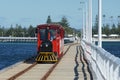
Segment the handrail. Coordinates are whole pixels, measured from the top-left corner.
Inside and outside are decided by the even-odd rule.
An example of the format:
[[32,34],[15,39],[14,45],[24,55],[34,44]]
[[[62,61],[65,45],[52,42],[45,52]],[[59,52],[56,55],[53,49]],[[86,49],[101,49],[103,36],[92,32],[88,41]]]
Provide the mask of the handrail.
[[84,40],[82,40],[81,43],[82,46],[86,57],[89,62],[90,66],[91,64],[92,69],[96,75],[97,79],[94,80],[120,80],[120,58],[116,57],[102,48],[99,47],[93,44],[89,43]]

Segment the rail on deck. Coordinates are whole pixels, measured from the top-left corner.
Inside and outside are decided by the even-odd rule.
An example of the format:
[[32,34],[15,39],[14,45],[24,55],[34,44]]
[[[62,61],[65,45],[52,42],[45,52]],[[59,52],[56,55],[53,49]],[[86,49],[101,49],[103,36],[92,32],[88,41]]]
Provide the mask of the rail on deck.
[[84,40],[82,40],[81,43],[82,47],[84,51],[85,56],[88,61],[90,65],[90,66],[95,74],[96,75],[96,79],[93,80],[120,80],[120,58],[116,57],[110,53],[104,50],[104,49],[97,46],[93,44],[89,43]]

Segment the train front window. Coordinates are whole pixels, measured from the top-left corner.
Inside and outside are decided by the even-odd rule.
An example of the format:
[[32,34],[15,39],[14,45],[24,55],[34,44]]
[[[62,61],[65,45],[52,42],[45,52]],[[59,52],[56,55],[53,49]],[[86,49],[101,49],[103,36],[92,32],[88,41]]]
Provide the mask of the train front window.
[[46,40],[46,30],[44,29],[40,29],[40,39],[42,40]]
[[52,40],[56,38],[56,30],[52,29],[49,30],[50,34],[50,40]]
[[40,29],[40,39],[44,41],[47,40],[48,40],[48,34],[50,34],[50,40],[52,40],[56,38],[56,30],[52,29],[47,30],[49,29]]

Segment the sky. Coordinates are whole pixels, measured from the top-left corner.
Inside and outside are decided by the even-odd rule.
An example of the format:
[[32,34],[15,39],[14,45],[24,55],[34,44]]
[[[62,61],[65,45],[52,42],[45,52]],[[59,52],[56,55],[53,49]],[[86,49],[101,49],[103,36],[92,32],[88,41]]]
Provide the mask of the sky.
[[[14,25],[19,24],[23,26],[24,27],[28,27],[30,25],[36,26],[37,25],[46,23],[46,22],[48,15],[50,15],[53,22],[57,22],[61,20],[63,16],[67,16],[66,17],[71,27],[78,29],[80,29],[82,26],[82,10],[79,9],[83,7],[84,6],[79,3],[82,2],[88,2],[88,0],[0,0],[0,25],[6,27],[10,27],[11,23],[14,27]],[[109,21],[110,16],[112,16],[114,17],[114,21],[117,21],[117,16],[120,16],[120,0],[102,0],[102,14],[105,14],[106,16],[106,20],[108,19]],[[98,0],[92,0],[92,5],[93,5],[92,9],[93,9],[92,13],[93,23],[95,22],[95,16],[97,15],[98,11]]]

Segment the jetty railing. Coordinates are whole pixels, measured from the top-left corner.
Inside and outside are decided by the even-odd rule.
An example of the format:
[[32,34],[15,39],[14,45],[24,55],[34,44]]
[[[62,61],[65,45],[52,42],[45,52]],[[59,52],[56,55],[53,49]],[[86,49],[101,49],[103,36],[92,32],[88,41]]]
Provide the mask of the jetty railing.
[[0,42],[36,42],[37,40],[37,38],[35,37],[0,37]]
[[82,47],[84,51],[85,56],[88,61],[93,72],[94,73],[96,73],[91,75],[96,76],[95,78],[94,76],[94,80],[120,80],[120,58],[116,57],[102,48],[99,47],[93,44],[87,42],[83,40],[81,42]]

